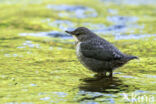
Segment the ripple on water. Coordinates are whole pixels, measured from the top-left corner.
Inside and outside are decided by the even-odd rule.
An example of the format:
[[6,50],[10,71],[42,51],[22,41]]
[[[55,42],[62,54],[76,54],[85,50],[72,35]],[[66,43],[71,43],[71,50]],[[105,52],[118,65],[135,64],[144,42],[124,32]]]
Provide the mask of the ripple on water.
[[156,78],[156,75],[145,75],[145,77],[152,78]]
[[37,85],[32,83],[32,84],[29,85],[31,86],[37,86]]
[[126,75],[122,76],[121,77],[127,78],[131,78],[135,79],[137,78],[132,76]]
[[66,20],[56,20],[52,22],[47,23],[50,25],[50,26],[58,28],[62,31],[63,31],[63,32],[69,28],[72,28],[76,26],[76,24],[70,21]]
[[59,96],[60,97],[65,97],[69,94],[62,92],[53,92],[53,94],[55,94]]
[[6,57],[23,57],[21,55],[15,54],[7,54],[7,53],[3,55]]
[[46,101],[52,99],[49,97],[43,97],[45,98],[40,98],[40,100],[42,100]]
[[123,16],[109,16],[108,15],[107,20],[112,23],[114,24],[110,26],[106,26],[103,24],[97,24],[87,23],[83,23],[84,26],[88,27],[94,31],[95,32],[99,34],[105,34],[103,35],[108,34],[114,34],[118,33],[122,34],[120,33],[134,32],[135,29],[139,29],[141,32],[144,27],[143,25],[141,26],[137,24],[136,23],[138,19],[137,17]]
[[107,19],[108,21],[118,25],[125,24],[127,24],[132,23],[130,24],[137,22],[138,20],[138,18],[133,16],[134,17],[126,16],[108,16]]
[[115,15],[118,14],[118,10],[112,9],[108,9],[108,11],[107,9],[108,13],[113,14],[111,15]]
[[19,3],[23,3],[32,4],[40,4],[44,1],[40,0],[27,0],[27,2],[24,1],[26,0],[19,0],[21,1],[17,0],[0,0],[0,3],[3,4],[7,4],[11,5]]
[[[126,25],[115,25],[107,27],[105,25],[101,24],[93,24],[93,25],[89,23],[85,23],[84,25],[88,27],[90,27],[91,30],[98,34],[105,35],[106,35],[110,34],[114,36],[116,40],[127,39],[140,39],[148,37],[156,36],[156,34],[128,34],[130,35],[124,33],[129,30],[131,26],[133,27],[134,28],[135,26],[134,25],[129,26],[128,28]],[[138,27],[137,25],[136,28],[137,27]]]
[[127,39],[142,39],[143,38],[156,36],[156,34],[131,34],[127,35],[121,34],[123,35],[119,34],[116,34],[115,37],[116,40]]
[[6,54],[3,55],[6,57],[11,57],[11,55],[6,53]]
[[64,17],[75,18],[73,17],[77,18],[81,18],[96,17],[98,15],[95,9],[84,6],[78,5],[54,5],[50,4],[46,6],[48,7],[46,8],[51,9],[57,11],[67,11],[65,12],[61,12],[58,14],[60,17]]
[[[114,101],[113,97],[117,97],[116,96],[112,94],[108,94],[97,92],[82,91],[81,90],[78,94],[81,96],[83,96],[85,97],[80,100],[81,104],[99,104],[96,102],[95,101],[96,98],[96,101],[101,102],[103,102],[112,103],[112,104],[116,102]],[[104,97],[106,98],[103,98]]]
[[[110,34],[114,36],[116,40],[127,39],[140,39],[142,38],[156,36],[156,34],[133,34],[133,33],[135,29],[139,29],[141,32],[144,28],[144,25],[141,25],[141,26],[136,23],[138,20],[138,18],[134,16],[120,16],[116,15],[118,16],[108,16],[107,19],[108,21],[113,23],[113,25],[109,26],[107,26],[103,24],[99,23],[100,24],[96,24],[85,22],[87,23],[82,23],[83,26],[87,27],[93,31],[94,32],[101,35],[106,35]],[[61,32],[57,31],[44,32],[34,33],[21,33],[18,35],[23,36],[29,36],[46,37],[58,37],[64,39],[72,39],[72,36],[65,33],[64,31],[68,29],[72,29],[77,27],[76,26],[77,24],[67,20],[56,20],[52,22],[49,21],[51,21],[50,19],[46,19],[46,20],[42,22],[44,22],[48,21],[48,24],[53,27],[59,28]],[[75,11],[75,7],[72,6],[72,7],[67,8],[63,6],[64,9],[60,8],[56,8],[59,10],[72,11],[74,9]],[[125,34],[128,32],[130,32],[130,34]],[[24,47],[20,47],[18,48],[22,48]]]
[[88,80],[93,78],[91,78],[83,79],[83,81],[84,83],[79,86],[80,91],[78,92],[76,96],[76,100],[77,100],[82,104],[87,104],[88,102],[92,103],[101,102],[108,104],[114,104],[115,102],[115,100],[114,99],[118,97],[118,93],[129,90],[126,88],[130,86],[128,85],[123,83],[120,79],[116,77],[116,79],[114,76],[113,80],[106,79],[90,81]]
[[33,44],[32,41],[27,40],[27,42],[26,40],[23,44],[22,42],[22,46],[18,46],[17,48],[22,49],[27,47],[32,48],[41,48],[40,44]]
[[[114,36],[116,40],[127,39],[141,39],[143,38],[156,36],[156,34],[125,34],[124,32],[128,31],[130,27],[126,27],[126,25],[115,25],[107,27],[103,24],[98,24],[84,23],[84,27],[85,26],[89,28],[96,33],[102,35],[106,35],[110,34]],[[72,39],[72,36],[62,32],[54,31],[50,31],[52,32],[47,32],[31,33],[21,33],[18,35],[23,36],[29,36],[44,37],[55,37],[65,39]],[[38,48],[40,47],[39,44],[25,43],[23,43],[23,45],[31,47],[35,47]],[[25,48],[22,46],[18,46],[20,47],[16,47],[19,48]],[[61,28],[65,28],[63,29],[68,30],[64,27],[60,27]]]
[[38,44],[33,44],[32,41],[27,40],[27,42],[26,40],[23,44],[23,46],[16,47],[19,48],[20,47],[21,48],[22,47],[27,46],[31,48],[40,48],[40,45]]
[[61,32],[56,31],[52,31],[50,32],[45,32],[31,33],[21,33],[18,35],[23,36],[30,36],[43,37],[59,37],[65,39],[70,39],[73,37],[71,36]]
[[4,104],[35,104],[31,102],[19,102],[21,103],[15,102],[9,102]]
[[149,4],[151,5],[155,5],[156,3],[156,1],[154,0],[99,0],[105,3],[109,2],[112,3],[119,4],[119,5],[123,4],[134,5],[149,5]]
[[63,101],[63,102],[67,100],[63,98],[65,97],[69,94],[62,92],[51,92],[43,93],[45,92],[41,92],[38,94],[39,96],[48,95],[44,97],[39,98],[41,99],[40,100],[52,102],[54,103],[58,103]]

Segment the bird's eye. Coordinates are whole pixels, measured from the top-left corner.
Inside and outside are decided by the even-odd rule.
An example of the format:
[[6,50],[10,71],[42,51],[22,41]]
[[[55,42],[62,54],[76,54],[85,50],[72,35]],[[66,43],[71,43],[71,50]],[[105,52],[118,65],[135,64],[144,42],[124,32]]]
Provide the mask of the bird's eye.
[[74,34],[77,36],[78,36],[81,34],[79,33]]

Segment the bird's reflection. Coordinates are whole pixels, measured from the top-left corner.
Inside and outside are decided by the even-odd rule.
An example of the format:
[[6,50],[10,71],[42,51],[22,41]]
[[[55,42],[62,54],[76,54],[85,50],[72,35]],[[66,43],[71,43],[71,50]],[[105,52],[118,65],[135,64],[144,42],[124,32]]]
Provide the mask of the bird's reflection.
[[123,91],[127,89],[128,85],[124,85],[122,81],[123,80],[118,79],[120,78],[114,77],[113,78],[109,79],[111,78],[105,78],[98,80],[93,80],[93,78],[87,78],[82,80],[84,83],[79,86],[79,89],[84,91],[97,92],[112,93],[117,93],[121,91]]

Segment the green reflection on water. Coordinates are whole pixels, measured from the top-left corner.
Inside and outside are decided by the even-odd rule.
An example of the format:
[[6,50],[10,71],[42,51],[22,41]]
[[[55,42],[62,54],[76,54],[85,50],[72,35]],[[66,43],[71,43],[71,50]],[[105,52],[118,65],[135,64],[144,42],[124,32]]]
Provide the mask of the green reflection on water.
[[[151,33],[152,34],[156,33],[155,26],[156,28],[156,21],[155,16],[156,7],[151,5],[149,6],[133,6],[123,5],[119,7],[118,5],[110,4],[105,5],[94,0],[88,2],[81,0],[79,1],[67,0],[53,1],[46,0],[40,4],[30,4],[25,1],[27,5],[21,4],[23,3],[10,5],[1,3],[0,6],[0,44],[0,93],[0,102],[8,104],[24,103],[29,104],[51,104],[55,103],[66,104],[75,104],[79,103],[84,104],[88,103],[91,104],[106,104],[113,103],[117,104],[134,103],[139,104],[143,102],[148,104],[154,96],[156,102],[156,45],[154,36],[143,39],[115,40],[112,35],[102,36],[117,46],[122,52],[135,55],[140,57],[140,59],[131,61],[126,65],[120,68],[115,71],[113,80],[105,79],[94,81],[86,81],[86,79],[92,79],[95,73],[88,70],[83,67],[76,58],[74,45],[72,44],[74,40],[66,40],[54,38],[43,37],[34,37],[28,36],[24,37],[17,35],[20,33],[29,33],[42,31],[59,30],[59,28],[49,26],[41,21],[47,18],[54,20],[58,19],[67,20],[78,23],[78,26],[85,22],[90,22],[94,24],[101,23],[108,25],[113,25],[105,19],[106,17],[112,15],[108,13],[107,9],[110,8],[117,10],[119,15],[128,16],[135,16],[139,17],[138,24],[140,25],[144,24],[145,28],[141,31],[138,29],[134,30],[134,33],[143,34]],[[76,4],[85,5],[96,9],[98,13],[98,17],[94,18],[87,18],[81,19],[58,17],[56,12],[46,9],[45,6],[52,3],[57,4]],[[145,96],[148,101],[140,100],[140,99]],[[128,31],[125,33],[129,34],[132,33]],[[96,2],[97,6],[94,6]],[[136,95],[134,100],[134,94]]]

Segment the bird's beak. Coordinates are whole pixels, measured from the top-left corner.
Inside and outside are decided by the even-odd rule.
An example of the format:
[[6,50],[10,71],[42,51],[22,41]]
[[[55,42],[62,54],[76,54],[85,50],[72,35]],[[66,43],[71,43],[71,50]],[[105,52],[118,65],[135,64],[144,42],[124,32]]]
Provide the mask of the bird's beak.
[[74,30],[66,30],[65,32],[69,34],[74,35]]
[[68,31],[66,30],[65,32],[72,35],[72,32],[74,31]]

